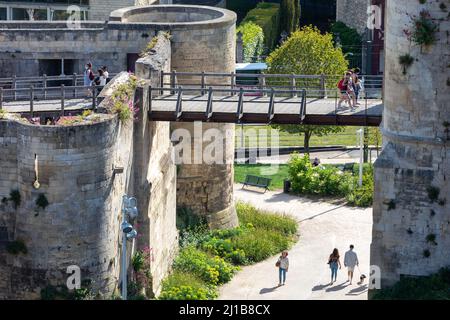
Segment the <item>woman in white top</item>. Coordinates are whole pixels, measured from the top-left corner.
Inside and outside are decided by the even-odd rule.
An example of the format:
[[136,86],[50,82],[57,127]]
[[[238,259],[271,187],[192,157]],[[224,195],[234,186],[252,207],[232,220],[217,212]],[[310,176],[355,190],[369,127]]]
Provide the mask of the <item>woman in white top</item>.
[[287,251],[283,251],[276,264],[276,265],[279,269],[279,286],[284,285],[285,285],[286,277],[286,273],[288,272],[289,266],[289,259],[287,258],[288,254],[288,252]]

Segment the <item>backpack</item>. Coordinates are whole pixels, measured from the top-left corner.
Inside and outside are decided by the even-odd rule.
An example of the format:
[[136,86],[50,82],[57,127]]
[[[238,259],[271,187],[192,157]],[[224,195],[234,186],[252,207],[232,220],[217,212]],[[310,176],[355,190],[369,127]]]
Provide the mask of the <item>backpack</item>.
[[341,79],[338,84],[338,88],[342,91],[348,90],[346,89],[348,88],[344,85],[344,81],[346,80],[342,79]]
[[91,69],[89,72],[89,78],[92,82],[95,78],[95,76],[93,72],[92,71]]

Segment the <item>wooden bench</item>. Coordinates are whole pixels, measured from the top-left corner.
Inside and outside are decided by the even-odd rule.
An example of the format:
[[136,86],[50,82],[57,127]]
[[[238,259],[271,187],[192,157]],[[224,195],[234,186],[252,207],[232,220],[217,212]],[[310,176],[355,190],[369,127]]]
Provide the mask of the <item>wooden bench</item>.
[[252,175],[246,175],[245,181],[243,184],[242,188],[244,188],[246,186],[250,186],[264,188],[266,193],[266,191],[267,191],[272,179],[261,177],[256,176]]

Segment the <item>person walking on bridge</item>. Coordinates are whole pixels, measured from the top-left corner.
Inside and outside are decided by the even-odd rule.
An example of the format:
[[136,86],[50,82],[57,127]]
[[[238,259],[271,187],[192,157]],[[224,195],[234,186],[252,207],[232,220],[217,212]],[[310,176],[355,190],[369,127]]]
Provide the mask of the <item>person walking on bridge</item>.
[[353,251],[354,247],[353,245],[350,245],[350,250],[345,253],[344,260],[344,265],[348,270],[348,274],[350,285],[352,284],[355,266],[359,266],[359,262],[358,259],[357,254]]

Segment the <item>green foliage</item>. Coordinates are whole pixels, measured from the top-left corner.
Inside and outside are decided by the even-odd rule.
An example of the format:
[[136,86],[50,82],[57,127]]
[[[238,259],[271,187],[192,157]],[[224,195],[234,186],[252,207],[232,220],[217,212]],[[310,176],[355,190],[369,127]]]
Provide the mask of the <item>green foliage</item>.
[[73,291],[69,291],[66,285],[59,285],[55,286],[49,285],[44,288],[42,288],[40,292],[41,300],[95,300],[95,295],[92,291],[90,287],[82,287],[79,289],[74,289]]
[[45,195],[45,194],[41,193],[36,200],[36,206],[42,209],[43,211],[49,204],[48,200]]
[[4,109],[0,109],[0,120],[4,118],[5,118],[6,114],[6,111]]
[[250,224],[256,229],[260,229],[268,231],[274,231],[279,233],[285,236],[288,236],[296,234],[298,226],[297,221],[292,217],[287,215],[271,214],[273,213],[262,212],[251,205],[239,202],[236,206],[238,217],[241,224],[246,225]]
[[308,155],[301,157],[294,153],[289,162],[289,177],[293,191],[302,194],[329,196],[341,196],[346,197],[348,204],[361,207],[366,207],[372,205],[373,201],[373,170],[371,166],[367,166],[363,171],[363,185],[359,188],[358,181],[358,173],[359,169],[356,165],[355,174],[345,173],[332,166],[313,166]]
[[205,217],[202,216],[195,213],[194,211],[187,207],[179,207],[177,208],[176,217],[176,221],[177,229],[182,230],[199,227],[206,225],[207,222]]
[[[271,53],[267,60],[269,67],[269,73],[276,74],[287,74],[326,75],[342,75],[348,68],[348,62],[345,58],[341,48],[335,48],[334,45],[332,35],[327,33],[323,35],[317,27],[310,26],[306,26],[292,33],[290,37],[279,47]],[[327,85],[335,89],[336,83],[332,83]]]
[[127,289],[131,292],[128,294],[138,300],[145,299],[153,295],[152,288],[153,284],[153,280],[151,270],[151,260],[152,262],[151,248],[147,247],[142,250],[137,250],[131,259],[131,264],[134,271],[133,276]]
[[219,285],[230,281],[233,275],[238,269],[218,256],[214,257],[192,246],[184,248],[174,262],[174,268],[179,271],[190,272],[197,276],[207,283],[213,285]]
[[331,32],[333,35],[334,42],[337,44],[338,38],[342,49],[345,54],[352,53],[355,55],[361,55],[362,53],[361,46],[362,42],[362,38],[356,29],[350,27],[341,21],[336,21],[338,22],[333,23],[331,27]]
[[428,46],[434,44],[436,40],[436,34],[439,30],[439,26],[433,20],[430,14],[427,10],[422,10],[417,18],[416,16],[411,17],[412,21],[412,30],[403,30],[408,37],[408,38],[418,45],[423,46]]
[[235,265],[243,265],[261,261],[289,248],[294,241],[297,230],[297,221],[291,217],[261,212],[248,204],[238,203],[236,207],[241,226],[231,229],[207,231],[203,228],[190,228],[186,230],[190,235],[186,245],[182,248],[174,263],[174,273],[163,282],[163,289],[159,299],[193,299],[200,300],[213,299],[217,297],[216,286],[228,282],[238,269]]
[[403,67],[403,74],[406,74],[406,70],[413,64],[414,60],[414,58],[409,54],[405,54],[400,56],[399,57],[399,62]]
[[280,9],[280,26],[281,30],[287,32],[288,35],[295,31],[299,27],[300,13],[300,0],[281,0]]
[[137,78],[131,74],[127,82],[119,85],[117,87],[113,93],[110,100],[109,105],[110,110],[115,114],[117,114],[120,120],[124,122],[133,118],[135,113],[138,110],[134,108],[132,98],[133,100],[134,93],[137,87]]
[[437,273],[427,277],[405,277],[393,286],[385,289],[377,290],[372,298],[374,300],[450,300],[450,268],[443,268]]
[[198,277],[190,273],[176,271],[163,282],[163,286],[161,294],[158,298],[160,300],[210,300],[214,299],[218,297],[217,289],[213,286],[207,285]]
[[253,9],[248,12],[242,23],[245,24],[245,23],[252,22],[258,25],[263,29],[265,42],[266,47],[270,50],[275,47],[278,40],[279,34],[279,14],[280,8],[279,4],[273,3],[259,3],[256,8]]
[[18,239],[18,240],[13,241],[8,243],[6,247],[7,252],[13,255],[17,255],[21,253],[26,254],[28,253],[28,250],[23,240]]
[[262,28],[258,25],[252,22],[247,22],[242,24],[237,28],[236,32],[241,32],[242,34],[243,45],[244,57],[244,62],[249,63],[253,62],[255,58],[263,55],[264,51],[264,33]]
[[158,36],[156,36],[152,38],[152,39],[147,45],[144,50],[140,53],[140,57],[144,57],[148,55],[151,52],[158,42]]
[[428,196],[431,202],[433,202],[438,201],[440,192],[440,189],[438,188],[433,186],[429,186],[427,189]]

